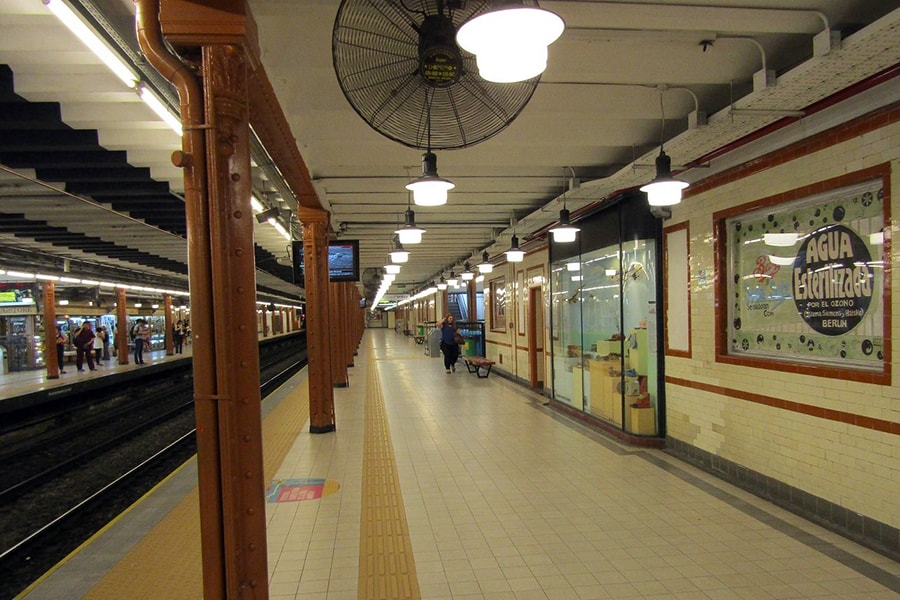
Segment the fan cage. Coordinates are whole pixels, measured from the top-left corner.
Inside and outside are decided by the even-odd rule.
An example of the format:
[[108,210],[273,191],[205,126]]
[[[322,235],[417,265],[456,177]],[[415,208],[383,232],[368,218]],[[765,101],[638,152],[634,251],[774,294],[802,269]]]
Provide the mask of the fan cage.
[[[381,134],[406,146],[423,150],[445,150],[469,147],[491,138],[512,123],[532,97],[540,77],[516,83],[493,83],[480,78],[474,56],[460,49],[462,62],[459,80],[445,87],[435,87],[420,76],[420,46],[419,26],[426,16],[438,14],[444,3],[423,1],[386,2],[375,0],[343,0],[336,15],[332,44],[334,68],[341,88],[350,105],[370,126]],[[465,6],[451,10],[443,9],[457,30],[468,19],[490,9],[491,3],[483,0],[474,2],[456,2]],[[535,1],[525,1],[525,5],[536,6]]]

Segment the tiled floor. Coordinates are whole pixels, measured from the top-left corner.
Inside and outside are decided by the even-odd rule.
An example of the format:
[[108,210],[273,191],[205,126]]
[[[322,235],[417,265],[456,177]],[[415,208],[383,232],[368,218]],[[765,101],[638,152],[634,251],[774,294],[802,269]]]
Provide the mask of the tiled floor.
[[[347,387],[335,390],[337,432],[313,436],[305,424],[273,474],[274,478],[323,478],[330,493],[318,499],[268,504],[269,596],[272,600],[386,598],[521,600],[609,599],[752,600],[788,599],[883,600],[900,598],[900,565],[728,485],[657,450],[629,447],[601,436],[548,410],[542,397],[497,376],[481,380],[461,369],[446,375],[440,360],[427,357],[413,340],[385,329],[366,332]],[[151,586],[133,574],[119,597],[138,598],[134,591]],[[306,386],[299,386],[281,401],[307,403]],[[165,599],[196,598],[169,587]]]

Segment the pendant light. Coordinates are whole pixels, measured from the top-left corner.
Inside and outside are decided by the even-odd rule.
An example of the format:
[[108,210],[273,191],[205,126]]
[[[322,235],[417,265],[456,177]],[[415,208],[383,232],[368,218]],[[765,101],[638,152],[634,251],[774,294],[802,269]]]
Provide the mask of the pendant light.
[[473,18],[462,25],[457,33],[457,42],[461,48],[475,55],[480,76],[485,80],[501,83],[524,81],[540,75],[546,68],[548,52],[547,47],[560,37],[565,27],[564,21],[556,13],[534,6],[524,6],[520,1],[496,0],[492,9]]
[[453,273],[452,269],[447,280],[448,285],[454,287],[458,286],[458,280],[454,272]]
[[[422,237],[425,230],[416,226],[415,221],[415,214],[411,207],[405,211],[405,222],[402,227],[395,231],[401,244],[416,244],[421,243]],[[408,194],[408,206],[410,206],[409,193]]]
[[461,279],[464,281],[470,281],[474,279],[475,275],[471,268],[469,263],[467,261],[464,265],[465,270],[461,274]]
[[493,270],[493,265],[490,261],[488,252],[484,250],[482,257],[482,262],[476,266],[478,267],[480,273],[483,274],[491,273]]
[[443,276],[443,274],[440,278],[439,282],[437,284],[437,289],[442,291],[447,289],[448,285]]
[[440,206],[446,204],[449,190],[454,188],[455,184],[450,181],[439,176],[437,172],[437,156],[429,150],[422,155],[422,175],[413,181],[406,185],[406,189],[412,191],[414,203],[420,206]]
[[524,259],[524,252],[519,247],[519,242],[518,237],[514,234],[511,240],[511,247],[505,253],[506,257],[509,262],[522,262]]
[[452,182],[439,176],[437,172],[437,157],[431,150],[431,104],[433,97],[433,90],[429,88],[426,92],[426,118],[427,150],[422,156],[422,175],[406,185],[406,189],[412,191],[415,204],[421,206],[440,206],[447,203],[447,192],[456,186]]
[[390,264],[383,266],[386,273],[395,275],[399,273],[401,269],[401,265],[397,264]]
[[570,224],[570,213],[565,207],[565,200],[564,202],[564,208],[560,210],[559,217],[559,223],[554,227],[549,230],[553,237],[554,242],[561,243],[570,243],[576,240],[577,233],[581,229]]
[[660,90],[660,105],[662,116],[660,143],[660,152],[656,159],[656,177],[650,182],[641,187],[640,191],[647,193],[649,206],[670,206],[680,203],[682,196],[682,190],[688,187],[689,183],[673,178],[671,171],[671,158],[664,152],[663,145],[665,121],[665,116],[662,98],[663,90]]
[[410,253],[403,248],[398,236],[394,241],[394,247],[389,253],[392,263],[396,264],[407,263]]

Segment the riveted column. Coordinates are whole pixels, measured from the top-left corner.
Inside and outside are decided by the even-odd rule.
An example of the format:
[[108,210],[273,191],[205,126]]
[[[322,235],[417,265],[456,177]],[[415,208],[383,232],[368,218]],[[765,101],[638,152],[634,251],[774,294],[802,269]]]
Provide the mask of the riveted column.
[[[349,292],[350,283],[346,282],[341,284],[341,302],[343,318],[342,327],[343,347],[344,365],[349,368],[353,366],[352,355],[352,349],[350,336],[351,326],[350,321],[354,314],[349,310],[350,290]],[[348,375],[348,385],[349,383],[349,373]]]
[[250,205],[251,182],[248,92],[248,59],[240,46],[215,45],[203,47],[202,60],[205,114],[210,127],[206,132],[208,203],[214,333],[208,341],[215,349],[216,395],[214,399],[218,421],[221,501],[225,554],[232,566],[225,571],[227,597],[245,597],[249,594],[266,597],[268,577],[266,543],[265,503],[262,491],[266,485],[263,469],[258,346],[252,342],[256,340],[255,265],[253,239],[253,214]]
[[342,283],[329,283],[330,291],[330,302],[332,321],[330,344],[332,364],[332,382],[334,387],[348,387],[348,380],[347,366],[344,350],[343,322],[345,318],[342,302]]
[[329,338],[331,326],[330,303],[330,289],[327,258],[327,239],[326,230],[328,215],[326,211],[301,207],[298,211],[298,217],[302,224],[305,264],[306,317],[310,411],[310,432],[315,433],[324,433],[336,430],[335,420],[331,356]]
[[165,324],[165,348],[166,356],[170,356],[174,355],[174,342],[173,338],[174,322],[172,299],[171,295],[165,295],[164,298]]
[[268,312],[267,305],[262,305],[262,311],[261,315],[262,317],[262,321],[263,337],[268,337],[269,333]]
[[354,339],[356,318],[361,310],[359,307],[359,300],[356,296],[355,284],[347,281],[344,285],[344,305],[346,313],[345,337],[346,341],[346,346],[345,350],[348,367],[354,367],[354,362],[353,357],[356,344]]
[[43,289],[43,311],[44,333],[44,356],[48,379],[58,379],[61,367],[57,353],[57,339],[55,301],[55,281],[43,281],[42,287]]
[[116,337],[115,341],[118,363],[121,365],[129,364],[129,358],[130,354],[129,349],[130,331],[131,327],[127,318],[127,308],[126,304],[127,298],[126,289],[117,287],[115,291],[116,293]]

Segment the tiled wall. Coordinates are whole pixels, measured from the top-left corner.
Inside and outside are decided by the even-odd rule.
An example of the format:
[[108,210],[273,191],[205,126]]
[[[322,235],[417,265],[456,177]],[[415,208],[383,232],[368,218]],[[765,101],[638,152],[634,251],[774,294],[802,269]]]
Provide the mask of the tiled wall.
[[538,377],[544,379],[542,392],[549,393],[552,387],[549,359],[550,348],[549,327],[549,282],[547,278],[547,268],[548,254],[546,246],[528,250],[524,260],[519,263],[504,263],[497,266],[491,274],[485,276],[484,285],[486,314],[491,312],[490,282],[502,277],[506,285],[507,300],[504,331],[491,330],[491,315],[486,315],[486,357],[497,362],[493,369],[498,373],[527,385],[531,377],[528,355],[528,327],[527,318],[520,323],[519,315],[528,316],[528,288],[537,286],[541,287],[543,330],[537,334],[539,358],[544,363]]
[[[690,234],[691,355],[666,357],[667,432],[670,450],[695,461],[728,465],[719,472],[752,472],[754,481],[778,482],[789,497],[808,498],[838,514],[857,514],[884,529],[897,550],[900,513],[900,384],[883,385],[716,362],[715,274],[713,213],[883,164],[890,167],[891,215],[897,215],[900,159],[900,108],[894,106],[861,118],[695,184],[667,226],[688,221]],[[893,341],[898,337],[897,278],[891,277],[890,307]],[[891,257],[891,269],[899,262],[895,253]],[[900,373],[893,358],[894,379]]]

